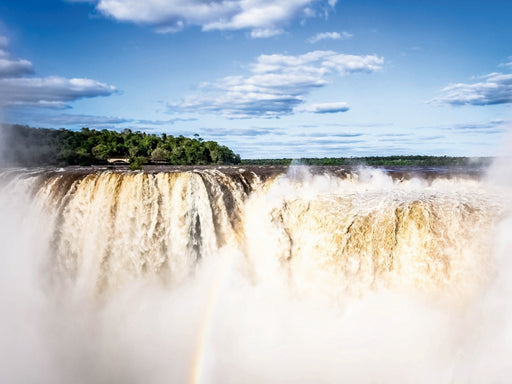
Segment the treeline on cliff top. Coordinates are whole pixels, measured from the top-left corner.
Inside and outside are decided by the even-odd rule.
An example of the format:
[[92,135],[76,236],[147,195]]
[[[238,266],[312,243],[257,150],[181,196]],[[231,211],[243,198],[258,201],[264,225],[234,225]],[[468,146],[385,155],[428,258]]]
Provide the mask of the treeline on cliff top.
[[3,125],[0,130],[0,164],[30,166],[59,165],[57,166],[107,164],[109,159],[118,158],[129,159],[131,169],[139,169],[145,164],[197,165],[220,164],[265,165],[284,165],[297,164],[315,166],[406,166],[411,167],[466,166],[470,165],[478,167],[490,165],[492,158],[487,157],[474,158],[460,157],[415,155],[411,156],[385,156],[318,158],[247,159],[243,160],[229,148],[214,141],[205,141],[197,135],[192,138],[162,134],[161,136],[126,129],[121,132],[83,128],[79,131],[60,129],[33,128],[23,125]]
[[241,161],[241,165],[279,165],[286,166],[294,164],[312,166],[371,166],[386,167],[384,166],[397,167],[401,166],[410,167],[439,167],[443,166],[454,167],[465,167],[469,165],[477,167],[484,167],[491,164],[493,158],[487,157],[470,158],[466,157],[434,156],[413,155],[407,156],[378,156],[356,157],[345,158],[341,157],[337,158],[310,158],[292,159],[288,158],[276,159],[245,159]]
[[109,159],[118,158],[129,159],[132,168],[139,168],[144,164],[154,163],[159,164],[189,165],[214,164],[240,164],[240,156],[236,154],[230,149],[213,141],[205,141],[196,134],[193,138],[163,134],[159,136],[126,129],[121,132],[83,128],[79,131],[60,129],[33,128],[21,125],[3,125],[0,134],[3,142],[2,159],[4,163],[12,165],[32,166],[45,165],[82,165],[107,164]]

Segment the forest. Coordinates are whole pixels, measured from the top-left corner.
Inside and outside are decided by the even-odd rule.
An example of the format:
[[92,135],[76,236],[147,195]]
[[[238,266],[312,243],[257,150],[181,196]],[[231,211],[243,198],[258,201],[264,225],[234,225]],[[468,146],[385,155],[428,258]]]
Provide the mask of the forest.
[[3,125],[0,130],[0,165],[33,166],[41,166],[94,165],[109,164],[108,159],[119,158],[129,159],[130,169],[141,169],[144,164],[193,165],[228,164],[257,165],[284,165],[296,164],[316,166],[387,166],[428,167],[451,166],[488,166],[493,159],[486,157],[477,158],[415,155],[411,156],[326,157],[293,159],[289,158],[259,159],[242,159],[230,149],[214,141],[205,141],[196,134],[191,138],[164,134],[158,135],[125,129],[121,132],[106,130],[97,130],[86,128],[76,131],[65,129],[34,128],[23,125]]
[[240,156],[227,147],[219,144],[214,141],[205,141],[197,134],[192,138],[168,135],[164,133],[159,136],[142,132],[132,132],[129,128],[119,132],[107,130],[97,130],[86,128],[76,131],[61,129],[34,128],[22,125],[4,125],[1,130],[0,137],[2,144],[2,163],[9,165],[34,166],[55,165],[61,166],[74,165],[108,164],[108,159],[119,157],[129,158],[131,169],[139,169],[145,164],[201,165],[214,164],[235,164],[240,163]]
[[407,167],[464,167],[470,165],[476,167],[485,167],[491,164],[493,158],[487,157],[472,158],[464,157],[442,156],[410,155],[399,155],[397,156],[375,156],[359,157],[307,158],[293,159],[289,158],[273,159],[245,159],[241,161],[242,165],[282,165],[287,166],[292,164],[312,166],[359,166],[398,167],[402,166]]

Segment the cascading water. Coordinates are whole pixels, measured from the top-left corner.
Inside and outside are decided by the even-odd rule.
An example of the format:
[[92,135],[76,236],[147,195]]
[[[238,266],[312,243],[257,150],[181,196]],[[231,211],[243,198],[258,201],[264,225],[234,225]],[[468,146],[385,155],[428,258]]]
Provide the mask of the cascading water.
[[[471,178],[394,179],[374,169],[339,175],[335,172],[313,175],[300,167],[286,174],[263,178],[247,170],[232,168],[227,170],[207,169],[184,172],[141,173],[31,170],[5,170],[0,176],[2,262],[0,303],[5,314],[0,322],[3,341],[1,382],[142,382],[386,382],[505,382],[510,373],[511,348],[489,341],[496,303],[494,283],[502,280],[503,254],[510,212],[508,194],[484,181]],[[501,352],[490,365],[487,349]],[[509,319],[506,309],[500,315]]]
[[[130,279],[157,275],[165,281],[181,281],[188,276],[194,265],[202,258],[212,257],[226,242],[236,242],[238,218],[245,194],[242,186],[218,173],[209,172],[189,173],[134,174],[101,173],[88,175],[76,181],[58,198],[54,198],[54,189],[60,190],[61,180],[49,179],[37,194],[36,200],[42,199],[47,211],[56,213],[53,243],[57,265],[64,276],[73,278],[77,284],[93,294],[113,287],[118,287]],[[228,212],[225,200],[229,200],[231,206]]]

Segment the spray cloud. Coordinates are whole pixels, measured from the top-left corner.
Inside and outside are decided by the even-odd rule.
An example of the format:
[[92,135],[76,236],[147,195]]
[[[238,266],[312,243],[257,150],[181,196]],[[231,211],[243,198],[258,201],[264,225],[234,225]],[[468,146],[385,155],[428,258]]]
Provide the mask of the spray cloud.
[[[234,176],[214,171],[157,175],[111,173],[84,175],[12,172],[3,172],[0,192],[2,208],[1,240],[4,245],[1,270],[2,340],[2,382],[199,382],[338,381],[361,382],[451,382],[486,381],[505,382],[510,375],[510,305],[508,219],[506,194],[483,181],[460,179],[411,180],[399,182],[375,171],[345,179],[323,175],[286,175],[263,183],[247,173]],[[250,185],[253,192],[248,196],[243,186]]]

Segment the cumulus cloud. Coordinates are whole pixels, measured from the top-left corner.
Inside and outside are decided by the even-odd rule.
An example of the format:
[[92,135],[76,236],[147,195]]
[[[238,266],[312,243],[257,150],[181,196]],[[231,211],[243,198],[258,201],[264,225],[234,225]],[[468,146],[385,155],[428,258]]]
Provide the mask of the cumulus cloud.
[[214,82],[204,83],[200,85],[201,94],[188,96],[182,102],[170,105],[171,111],[203,112],[220,114],[227,117],[237,118],[254,117],[276,117],[293,113],[294,108],[302,104],[309,93],[314,89],[325,86],[329,83],[328,76],[332,74],[345,75],[358,72],[370,73],[380,69],[383,63],[383,58],[373,55],[362,56],[341,54],[331,51],[313,51],[305,54],[296,56],[286,55],[261,55],[250,67],[250,76],[229,76]]
[[65,107],[67,102],[74,101],[78,99],[110,95],[116,91],[114,87],[94,80],[82,78],[74,78],[70,79],[59,77],[48,77],[44,78],[12,78],[0,79],[0,104],[7,105],[30,105],[37,106],[61,108]]
[[14,59],[10,57],[10,53],[8,50],[9,41],[5,36],[0,36],[0,78],[12,77],[16,77],[24,75],[33,73],[33,67],[31,62],[26,60],[20,59]]
[[245,29],[252,30],[252,37],[267,37],[275,34],[282,29],[281,27],[296,18],[312,17],[317,14],[313,9],[322,9],[323,13],[335,7],[337,0],[212,0],[206,1],[200,0],[90,0],[102,14],[120,21],[131,22],[156,26],[159,32],[174,32],[183,29],[185,25],[196,25],[201,26],[203,30],[238,30]]
[[492,73],[483,77],[481,81],[471,84],[461,83],[450,85],[441,90],[441,95],[429,101],[435,104],[446,104],[455,106],[464,105],[475,105],[480,106],[512,103],[512,74]]
[[5,59],[6,58],[0,58],[0,78],[15,77],[33,73],[33,68],[31,62],[24,60],[14,60],[9,58]]
[[67,103],[78,99],[110,95],[116,91],[114,87],[94,80],[83,78],[73,78],[69,79],[56,76],[43,78],[31,77],[25,76],[33,73],[33,67],[31,62],[23,59],[12,59],[9,50],[9,40],[4,36],[0,36],[0,107],[9,106],[34,106],[50,108],[67,108]]
[[350,109],[347,103],[343,102],[333,102],[331,103],[326,103],[314,104],[306,106],[300,109],[301,111],[321,114],[328,113],[335,113],[346,112]]
[[347,32],[340,32],[342,33],[334,32],[325,32],[323,33],[319,33],[309,39],[308,42],[309,42],[313,44],[318,42],[322,40],[339,40],[348,39],[354,36],[351,34]]

